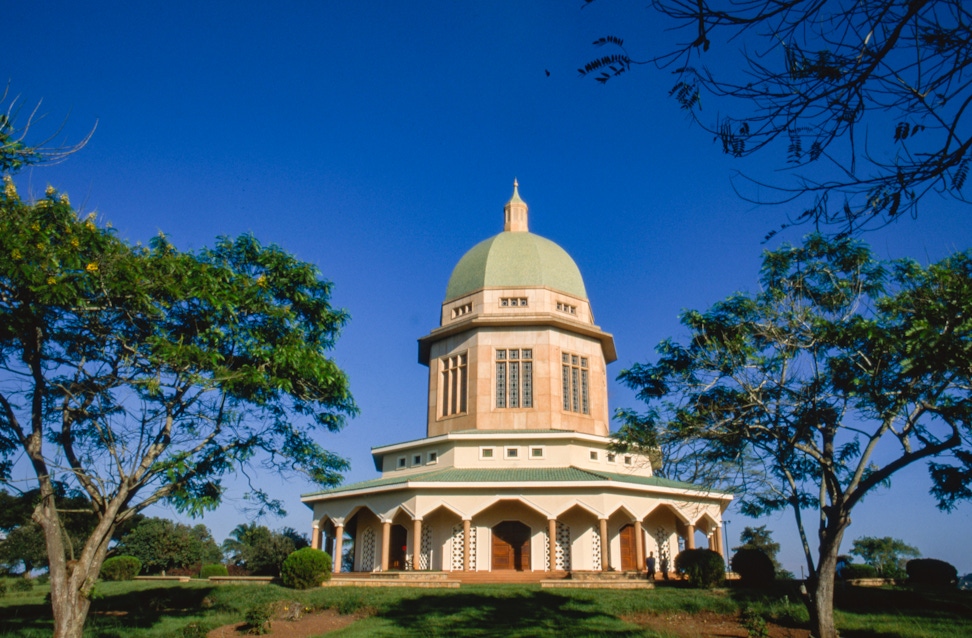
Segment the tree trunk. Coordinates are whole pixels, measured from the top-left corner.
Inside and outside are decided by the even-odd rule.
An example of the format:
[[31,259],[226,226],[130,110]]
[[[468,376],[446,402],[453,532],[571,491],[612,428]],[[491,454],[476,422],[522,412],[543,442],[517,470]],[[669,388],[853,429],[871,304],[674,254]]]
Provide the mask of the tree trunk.
[[41,480],[42,501],[34,511],[33,518],[43,528],[48,555],[52,608],[54,623],[53,638],[81,638],[90,606],[91,593],[107,553],[107,546],[115,527],[114,516],[118,506],[111,508],[95,527],[76,560],[68,561],[59,513],[56,508],[53,489],[48,481]]
[[811,635],[815,638],[838,638],[834,617],[834,590],[836,566],[843,535],[851,520],[841,515],[836,522],[830,522],[820,533],[820,552],[815,575],[808,580],[808,609],[810,617]]

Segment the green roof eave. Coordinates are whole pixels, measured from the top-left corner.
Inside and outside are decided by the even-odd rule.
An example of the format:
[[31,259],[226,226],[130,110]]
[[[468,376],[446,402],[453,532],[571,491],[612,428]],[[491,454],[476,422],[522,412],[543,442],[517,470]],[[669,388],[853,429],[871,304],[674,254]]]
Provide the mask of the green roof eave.
[[663,478],[595,471],[570,466],[554,468],[491,468],[485,469],[463,468],[446,468],[413,474],[404,474],[380,478],[301,495],[302,501],[316,497],[337,495],[349,492],[364,491],[381,488],[406,488],[415,484],[498,483],[524,484],[535,483],[591,483],[612,482],[704,493],[717,498],[728,497],[728,493],[696,485]]

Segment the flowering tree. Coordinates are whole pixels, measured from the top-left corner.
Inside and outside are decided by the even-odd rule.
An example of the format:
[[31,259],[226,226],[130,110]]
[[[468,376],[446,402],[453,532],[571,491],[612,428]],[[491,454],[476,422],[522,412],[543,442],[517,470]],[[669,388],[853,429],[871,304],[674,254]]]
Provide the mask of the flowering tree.
[[[92,216],[80,219],[65,196],[50,188],[40,201],[22,201],[11,178],[5,177],[0,202],[0,481],[9,481],[12,458],[23,456],[32,468],[40,498],[32,517],[42,529],[49,561],[56,637],[81,637],[93,586],[115,529],[151,504],[165,502],[193,516],[218,506],[223,494],[222,476],[234,470],[256,465],[272,471],[300,471],[322,486],[336,485],[347,462],[321,448],[314,431],[337,431],[356,410],[345,375],[327,355],[348,316],[329,304],[331,286],[311,264],[302,263],[275,246],[264,247],[252,236],[219,239],[213,249],[181,253],[161,234],[146,247],[130,246]],[[56,498],[57,481],[88,498],[96,523],[69,565]],[[270,507],[277,505],[256,489],[252,493]]]

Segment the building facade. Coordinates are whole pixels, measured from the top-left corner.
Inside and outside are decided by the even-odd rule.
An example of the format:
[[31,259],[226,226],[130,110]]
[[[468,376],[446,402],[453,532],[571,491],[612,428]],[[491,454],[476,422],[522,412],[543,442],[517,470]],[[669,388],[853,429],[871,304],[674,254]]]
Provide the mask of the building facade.
[[[617,359],[613,337],[595,324],[581,273],[572,258],[557,244],[528,231],[528,209],[514,181],[514,194],[504,208],[504,231],[477,244],[460,259],[449,280],[438,327],[419,340],[419,361],[428,368],[428,406],[426,438],[371,449],[379,478],[302,496],[303,502],[313,510],[313,545],[348,559],[353,571],[424,570],[447,571],[636,571],[644,568],[646,554],[653,552],[663,570],[681,547],[691,548],[701,541],[722,554],[721,516],[731,499],[728,494],[656,477],[648,456],[611,451],[606,366]],[[334,560],[335,571],[342,570],[342,560]]]

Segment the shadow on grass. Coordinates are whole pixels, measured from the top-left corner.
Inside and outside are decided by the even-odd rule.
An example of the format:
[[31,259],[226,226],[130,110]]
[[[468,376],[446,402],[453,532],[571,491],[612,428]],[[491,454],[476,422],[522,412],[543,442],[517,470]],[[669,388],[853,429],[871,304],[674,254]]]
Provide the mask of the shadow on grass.
[[[213,587],[197,587],[189,588],[168,586],[108,594],[92,601],[85,626],[88,634],[92,633],[100,638],[127,638],[129,630],[151,628],[165,618],[176,618],[200,615],[203,599],[211,594]],[[53,630],[52,610],[49,602],[6,607],[0,619],[0,636],[12,635],[20,637],[37,636],[50,636]]]
[[[835,590],[834,609],[843,617],[837,619],[841,634],[854,638],[897,638],[903,635],[935,635],[936,628],[955,629],[953,635],[964,635],[972,626],[972,594],[952,588],[867,587],[853,586],[838,582]],[[752,607],[764,617],[783,627],[794,628],[809,628],[803,597],[797,581],[777,581],[771,589],[748,589],[736,585],[730,589],[730,595],[740,608]]]
[[576,600],[543,591],[521,591],[509,595],[468,593],[460,593],[453,595],[427,595],[399,601],[384,610],[378,615],[404,635],[441,636],[508,636],[512,637],[597,635],[618,636],[642,636],[642,632],[615,617],[597,610],[596,603]]

